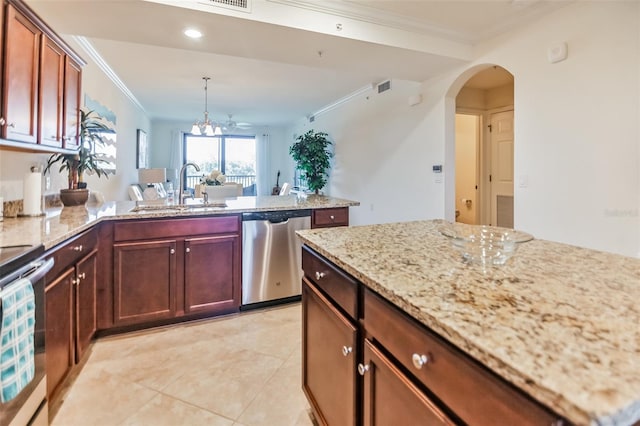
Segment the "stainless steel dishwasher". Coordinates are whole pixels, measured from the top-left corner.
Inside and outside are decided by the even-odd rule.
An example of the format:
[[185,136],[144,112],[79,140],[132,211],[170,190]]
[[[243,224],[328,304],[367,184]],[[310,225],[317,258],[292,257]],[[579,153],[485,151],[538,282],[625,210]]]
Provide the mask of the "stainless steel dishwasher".
[[309,229],[311,224],[311,210],[288,210],[286,211],[257,212],[243,213],[242,300],[243,309],[251,308],[295,298],[299,298],[301,291],[302,268],[301,261],[301,243],[295,234],[295,230]]

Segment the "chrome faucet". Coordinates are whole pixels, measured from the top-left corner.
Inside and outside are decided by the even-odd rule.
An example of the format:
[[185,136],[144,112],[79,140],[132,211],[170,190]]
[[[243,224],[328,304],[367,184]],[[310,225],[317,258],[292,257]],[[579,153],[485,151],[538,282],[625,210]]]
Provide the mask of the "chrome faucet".
[[179,203],[180,205],[184,204],[184,181],[185,171],[188,166],[192,166],[197,170],[195,171],[200,171],[200,169],[198,165],[194,163],[190,162],[188,162],[183,165],[180,170],[179,181]]

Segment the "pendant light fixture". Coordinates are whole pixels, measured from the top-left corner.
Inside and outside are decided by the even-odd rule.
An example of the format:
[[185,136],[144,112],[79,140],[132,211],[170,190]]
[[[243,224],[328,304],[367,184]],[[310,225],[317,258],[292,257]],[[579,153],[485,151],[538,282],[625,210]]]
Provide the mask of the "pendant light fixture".
[[190,133],[194,135],[218,136],[222,134],[220,126],[216,124],[214,126],[209,119],[208,114],[208,80],[210,80],[210,77],[202,77],[205,83],[205,102],[204,119],[202,122],[198,121],[194,122]]

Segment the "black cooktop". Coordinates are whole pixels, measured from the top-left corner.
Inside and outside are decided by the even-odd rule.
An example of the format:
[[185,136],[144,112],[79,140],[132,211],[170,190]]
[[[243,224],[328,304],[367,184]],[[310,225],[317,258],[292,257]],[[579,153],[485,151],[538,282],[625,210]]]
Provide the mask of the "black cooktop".
[[13,271],[40,257],[44,252],[44,245],[14,245],[12,246],[4,246],[0,247],[0,278],[11,273]]

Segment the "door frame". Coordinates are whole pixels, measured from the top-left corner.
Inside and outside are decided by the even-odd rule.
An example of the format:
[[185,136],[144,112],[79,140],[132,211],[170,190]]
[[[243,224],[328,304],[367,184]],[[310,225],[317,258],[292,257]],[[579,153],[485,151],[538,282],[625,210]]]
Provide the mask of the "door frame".
[[[514,111],[514,121],[515,119],[515,110],[514,105],[507,105],[507,106],[486,110],[471,108],[455,108],[455,114],[475,115],[479,117],[480,132],[479,132],[477,164],[477,181],[479,186],[477,194],[479,205],[476,211],[476,223],[482,225],[488,225],[491,221],[491,190],[489,178],[491,170],[491,134],[489,130],[489,125],[493,114],[509,111]],[[514,150],[516,142],[514,133]],[[514,194],[514,203],[515,201],[515,192]]]

